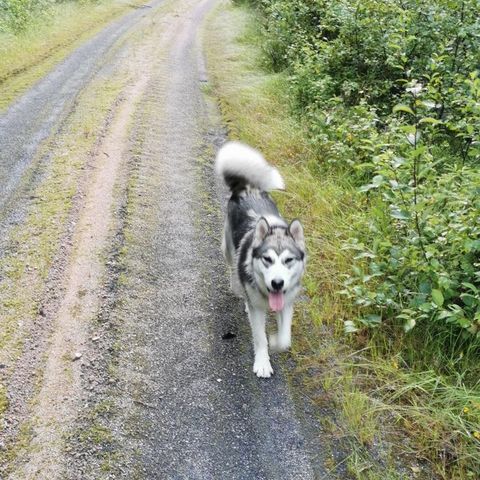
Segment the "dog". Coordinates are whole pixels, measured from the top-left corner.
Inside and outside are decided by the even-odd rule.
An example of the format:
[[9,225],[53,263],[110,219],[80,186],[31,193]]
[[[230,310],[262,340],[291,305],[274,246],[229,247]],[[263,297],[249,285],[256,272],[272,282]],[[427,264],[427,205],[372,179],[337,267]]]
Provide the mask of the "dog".
[[[227,212],[222,243],[222,251],[231,271],[231,288],[236,295],[244,299],[253,337],[254,355],[253,372],[259,377],[268,378],[273,374],[268,347],[273,351],[287,351],[291,345],[291,329],[294,301],[301,288],[301,279],[305,270],[306,256],[303,227],[297,218],[288,224],[281,216],[276,205],[268,193],[273,190],[284,190],[284,182],[278,170],[267,163],[261,153],[248,146],[238,142],[228,142],[218,151],[215,162],[216,173],[221,176],[231,192],[227,207]],[[266,331],[266,316],[269,309],[276,313],[278,331],[267,340]]]

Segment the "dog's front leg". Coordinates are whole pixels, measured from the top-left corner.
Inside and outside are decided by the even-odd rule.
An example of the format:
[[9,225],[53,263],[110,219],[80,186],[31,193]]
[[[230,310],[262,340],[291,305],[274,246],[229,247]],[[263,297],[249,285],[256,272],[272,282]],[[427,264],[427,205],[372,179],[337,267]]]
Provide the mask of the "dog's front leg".
[[290,348],[291,344],[291,329],[293,313],[293,305],[286,305],[282,311],[277,314],[277,321],[278,333],[270,336],[270,345],[271,349],[280,352],[286,351]]
[[255,308],[247,303],[247,307],[249,319],[252,331],[255,358],[254,361],[253,371],[257,376],[266,378],[270,377],[273,373],[268,352],[268,344],[265,329],[265,319],[266,315],[265,311]]

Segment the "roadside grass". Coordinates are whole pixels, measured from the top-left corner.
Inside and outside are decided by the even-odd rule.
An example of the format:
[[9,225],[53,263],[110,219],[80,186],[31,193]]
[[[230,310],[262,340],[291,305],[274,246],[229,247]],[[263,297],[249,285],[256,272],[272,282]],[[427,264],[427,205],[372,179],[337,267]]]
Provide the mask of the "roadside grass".
[[[407,356],[408,348],[423,348],[412,336],[381,332],[368,336],[363,332],[349,337],[344,335],[344,321],[354,317],[356,307],[339,294],[344,277],[351,265],[351,253],[342,249],[342,244],[355,224],[354,219],[360,212],[368,216],[368,209],[349,181],[348,174],[321,167],[321,152],[311,150],[301,120],[292,116],[284,76],[265,71],[260,50],[261,38],[254,15],[245,8],[222,3],[210,16],[204,35],[212,91],[219,104],[231,138],[240,139],[259,148],[269,161],[279,166],[286,181],[287,191],[274,194],[286,218],[299,217],[304,224],[309,254],[305,287],[309,300],[299,305],[294,326],[294,344],[292,354],[296,362],[296,372],[301,378],[307,392],[319,406],[335,406],[339,418],[330,424],[333,436],[344,438],[352,453],[347,460],[349,475],[358,479],[440,478],[461,480],[475,478],[480,470],[480,401],[479,384],[466,389],[461,377],[443,376],[424,365],[411,365]],[[448,364],[456,359],[438,358],[432,346],[424,344],[439,365]]]
[[23,93],[57,64],[61,61],[80,44],[99,31],[108,23],[127,11],[145,2],[138,0],[101,0],[97,2],[68,2],[56,3],[40,14],[36,15],[34,20],[28,23],[25,30],[16,34],[0,31],[0,87],[2,91],[0,98],[0,112],[8,107],[13,100]]

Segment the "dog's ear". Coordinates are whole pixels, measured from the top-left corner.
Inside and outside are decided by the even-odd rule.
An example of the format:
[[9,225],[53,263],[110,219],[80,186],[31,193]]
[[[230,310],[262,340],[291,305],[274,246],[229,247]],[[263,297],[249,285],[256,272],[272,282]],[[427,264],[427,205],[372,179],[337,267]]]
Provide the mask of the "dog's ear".
[[259,244],[263,242],[263,241],[267,235],[270,229],[270,227],[267,221],[264,217],[261,217],[258,221],[256,225],[254,237],[254,244]]
[[300,248],[303,250],[305,249],[304,238],[304,233],[303,228],[299,220],[298,219],[294,219],[290,224],[288,228],[289,233]]

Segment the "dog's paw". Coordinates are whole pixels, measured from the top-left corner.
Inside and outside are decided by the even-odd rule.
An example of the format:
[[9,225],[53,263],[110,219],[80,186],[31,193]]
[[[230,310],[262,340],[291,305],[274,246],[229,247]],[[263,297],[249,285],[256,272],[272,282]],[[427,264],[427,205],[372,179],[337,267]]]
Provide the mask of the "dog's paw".
[[259,377],[262,378],[268,378],[273,374],[273,370],[271,366],[270,361],[268,358],[260,358],[255,360],[253,368],[253,372]]
[[279,352],[284,352],[289,350],[291,346],[291,342],[290,341],[279,338],[278,334],[272,334],[269,338],[269,346],[272,351]]

